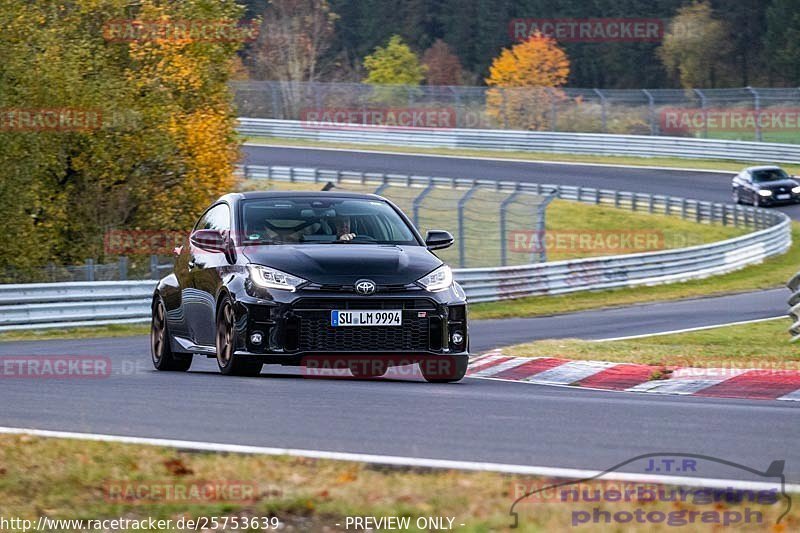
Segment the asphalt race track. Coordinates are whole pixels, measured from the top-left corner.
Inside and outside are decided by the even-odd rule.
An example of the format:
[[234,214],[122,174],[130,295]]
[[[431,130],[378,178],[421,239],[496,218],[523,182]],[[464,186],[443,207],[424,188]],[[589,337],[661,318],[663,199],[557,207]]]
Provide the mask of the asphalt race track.
[[[155,373],[148,359],[148,345],[146,337],[131,338],[2,344],[2,355],[75,354],[111,357],[113,373],[105,379],[75,380],[5,379],[0,397],[4,405],[0,424],[6,426],[265,446],[513,464],[601,470],[640,454],[670,451],[698,453],[724,458],[764,470],[773,459],[787,459],[787,482],[800,482],[800,450],[795,445],[800,411],[787,402],[755,402],[617,393],[471,379],[450,385],[429,385],[413,375],[404,380],[308,379],[269,365],[259,378],[229,378],[218,375],[215,361],[198,358],[189,374]],[[763,481],[744,472],[710,465],[696,475]]]
[[[719,173],[603,166],[543,163],[450,157],[409,155],[336,150],[276,147],[246,145],[245,150],[245,164],[305,167],[338,170],[349,170],[434,176],[517,181],[592,187],[616,190],[670,195],[708,201],[731,202],[731,180],[733,173],[727,172]],[[800,221],[800,205],[792,205],[778,208]]]
[[[189,374],[159,373],[152,370],[146,336],[91,340],[15,342],[0,343],[0,355],[92,355],[110,358],[112,373],[99,379],[46,380],[6,379],[0,383],[0,426],[412,457],[601,470],[640,454],[669,451],[711,455],[763,470],[775,459],[785,459],[787,483],[800,483],[800,410],[795,402],[753,401],[618,393],[472,379],[449,385],[425,385],[415,373],[397,380],[304,379],[298,370],[267,366],[260,378],[228,378],[218,375],[215,361],[197,358]],[[525,163],[248,146],[246,150],[248,163],[570,184],[675,195],[707,200],[728,201],[730,174]],[[644,334],[783,315],[787,291],[773,290],[752,294],[648,305],[543,318],[475,322],[472,331],[473,352],[540,338],[582,337],[592,339]],[[695,476],[764,481],[745,471],[709,465]],[[800,207],[785,207],[785,211],[800,219]]]

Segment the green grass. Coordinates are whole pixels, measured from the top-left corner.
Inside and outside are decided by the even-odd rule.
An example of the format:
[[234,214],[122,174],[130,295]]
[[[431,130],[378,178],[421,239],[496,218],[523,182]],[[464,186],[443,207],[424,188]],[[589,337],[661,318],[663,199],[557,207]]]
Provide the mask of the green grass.
[[0,333],[0,342],[66,339],[80,339],[137,336],[149,334],[151,328],[149,324],[125,324],[58,329],[25,330]]
[[629,362],[658,365],[720,368],[777,368],[800,370],[800,351],[796,345],[789,342],[790,336],[787,331],[792,321],[788,318],[756,323],[722,327],[692,332],[653,336],[619,341],[600,342],[571,339],[557,340],[546,340],[506,347],[502,349],[505,354],[527,357],[555,357],[571,359]]
[[[474,304],[470,306],[470,318],[477,319],[503,318],[550,315],[593,309],[623,306],[650,302],[712,296],[781,287],[800,269],[800,246],[795,244],[783,255],[771,258],[761,264],[748,267],[728,274],[684,282],[646,287],[640,287],[552,296],[539,296],[495,302]],[[794,222],[792,231],[794,243],[800,242],[800,223]]]
[[[651,158],[627,156],[600,156],[573,154],[561,154],[538,152],[493,150],[435,148],[417,147],[411,146],[403,147],[375,144],[342,143],[271,137],[247,137],[244,141],[264,144],[305,147],[337,148],[364,151],[379,151],[403,153],[414,153],[471,157],[485,157],[501,159],[516,159],[536,161],[552,161],[643,166],[654,166],[678,168],[687,168],[738,172],[744,167],[760,161],[699,160],[680,158],[657,157]],[[787,164],[783,167],[792,174],[800,174],[800,165]]]
[[[510,531],[509,509],[518,495],[554,484],[554,479],[480,472],[394,467],[301,458],[183,452],[168,448],[19,436],[0,436],[0,517],[37,520],[40,515],[58,519],[169,519],[209,517],[278,517],[284,531],[344,531],[346,516],[412,517],[411,531],[418,531],[414,523],[418,517],[454,517],[454,531],[468,532]],[[561,503],[528,499],[515,509],[521,514],[519,532],[565,531],[571,528],[572,512],[596,508],[606,511],[635,511],[642,503]],[[236,497],[210,502],[189,502],[162,497],[143,501],[132,499],[122,502],[109,496],[111,490],[160,486],[176,492],[205,484],[246,488],[247,499]],[[683,509],[690,511],[743,510],[738,504],[722,502],[698,502],[688,498],[684,503],[650,502],[644,509],[668,512]],[[786,507],[784,501],[771,505],[746,504],[752,509],[764,512],[764,524],[773,524]],[[800,527],[800,510],[795,506],[784,520],[787,532]],[[581,525],[581,531],[608,531],[606,524]],[[641,526],[641,531],[670,531],[675,528],[663,524],[652,527]],[[718,525],[692,525],[692,531],[717,531]],[[609,490],[598,484],[583,485],[581,490]]]

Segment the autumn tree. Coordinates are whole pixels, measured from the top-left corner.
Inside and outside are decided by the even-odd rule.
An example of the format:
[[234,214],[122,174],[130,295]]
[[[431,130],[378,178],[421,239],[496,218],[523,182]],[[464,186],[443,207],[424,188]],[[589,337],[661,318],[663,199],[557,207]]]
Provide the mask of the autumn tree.
[[50,261],[65,264],[82,262],[86,257],[104,259],[103,235],[111,229],[188,229],[207,203],[234,186],[233,168],[239,154],[228,82],[232,58],[241,43],[232,41],[200,42],[190,37],[115,41],[104,34],[108,21],[137,19],[165,23],[190,20],[238,20],[242,10],[231,0],[186,0],[168,3],[144,0],[133,6],[125,0],[75,0],[64,9],[22,0],[0,0],[0,105],[4,119],[19,110],[65,109],[86,111],[101,118],[84,129],[65,128],[51,131],[16,127],[7,120],[0,129],[0,164],[4,168],[0,186],[0,218],[14,222],[4,226],[4,245],[0,250],[0,265],[29,269]]
[[406,102],[414,93],[413,87],[418,86],[425,77],[426,67],[420,63],[419,58],[403,40],[400,36],[394,35],[389,40],[385,47],[376,47],[373,53],[364,57],[364,66],[368,73],[363,82],[372,85],[376,85],[372,95],[372,100],[377,103],[391,105],[396,105]]
[[393,35],[385,47],[377,47],[374,52],[364,58],[364,66],[369,74],[363,81],[369,84],[419,85],[425,76],[426,67],[421,64],[417,56],[403,40],[399,35]]
[[679,8],[676,16],[671,20],[662,45],[658,50],[658,55],[668,72],[677,76],[681,85],[686,88],[701,87],[712,88],[718,86],[720,67],[729,51],[729,33],[724,23],[714,18],[711,5],[706,1]]
[[426,76],[426,83],[429,85],[458,85],[462,83],[462,67],[459,58],[452,50],[449,45],[440,39],[437,39],[430,48],[423,53],[422,62],[427,69]]
[[567,55],[554,39],[538,34],[534,34],[526,40],[502,51],[490,67],[490,75],[485,81],[490,88],[487,92],[486,102],[487,114],[507,128],[539,130],[547,129],[550,125],[551,108],[565,97],[558,89],[566,83],[569,75],[570,64]]

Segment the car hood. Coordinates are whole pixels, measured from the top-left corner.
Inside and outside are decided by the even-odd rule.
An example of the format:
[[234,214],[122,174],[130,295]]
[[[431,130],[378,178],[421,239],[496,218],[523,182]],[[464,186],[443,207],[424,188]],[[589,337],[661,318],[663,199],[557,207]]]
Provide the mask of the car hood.
[[763,189],[767,189],[788,188],[790,189],[794,187],[798,186],[798,182],[793,179],[786,179],[784,180],[772,181],[760,183],[756,183],[757,187]]
[[368,278],[379,284],[405,284],[414,282],[443,263],[423,246],[374,245],[368,244],[303,244],[292,245],[247,246],[243,250],[244,256],[252,263],[271,267],[295,275],[319,284],[348,284],[362,278]]

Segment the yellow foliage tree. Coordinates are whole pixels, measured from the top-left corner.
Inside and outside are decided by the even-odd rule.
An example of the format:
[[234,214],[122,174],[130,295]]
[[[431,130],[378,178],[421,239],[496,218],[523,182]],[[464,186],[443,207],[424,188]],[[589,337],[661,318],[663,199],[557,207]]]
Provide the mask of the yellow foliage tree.
[[554,39],[536,33],[526,40],[508,49],[504,49],[499,56],[495,58],[490,68],[490,75],[485,81],[490,87],[487,93],[487,114],[508,128],[536,130],[544,130],[551,126],[551,109],[564,98],[563,92],[557,89],[565,84],[569,76],[570,64],[567,55]]

